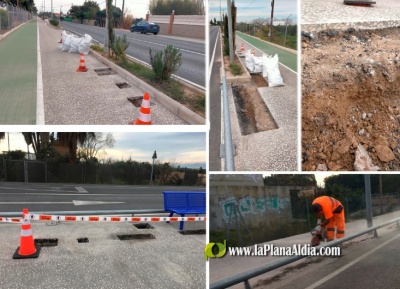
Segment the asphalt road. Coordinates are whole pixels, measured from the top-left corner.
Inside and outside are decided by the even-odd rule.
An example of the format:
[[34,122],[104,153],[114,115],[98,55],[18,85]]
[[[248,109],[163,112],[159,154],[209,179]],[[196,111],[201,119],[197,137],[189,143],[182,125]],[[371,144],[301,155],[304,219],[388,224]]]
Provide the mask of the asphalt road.
[[278,278],[274,278],[279,281],[258,288],[280,288],[333,289],[357,288],[365,289],[399,288],[400,280],[400,265],[399,261],[400,255],[400,231],[395,229],[391,232],[373,239],[362,242],[343,249],[344,254],[341,258],[323,257],[321,261],[310,265],[305,268],[298,267],[298,268],[289,269],[284,277]]
[[124,186],[102,185],[50,184],[17,183],[0,183],[0,212],[18,212],[27,207],[31,212],[68,211],[110,210],[132,210],[163,209],[163,191],[205,191],[205,188],[193,187],[149,186]]
[[[180,49],[183,61],[182,65],[175,74],[176,75],[186,80],[194,83],[204,88],[205,90],[205,44],[198,41],[182,40],[182,38],[167,37],[162,35],[144,34],[137,32],[132,33],[127,30],[122,30],[116,29],[114,31],[117,36],[127,35],[127,38],[130,44],[127,50],[127,54],[144,62],[150,65],[149,47],[155,52],[163,49],[170,44]],[[79,35],[88,34],[95,40],[100,43],[104,43],[104,28],[102,27],[79,24],[68,22],[62,22],[59,24],[67,30]]]
[[209,39],[210,53],[209,66],[212,67],[211,73],[209,76],[209,109],[210,107],[209,116],[210,122],[209,145],[209,165],[210,171],[221,171],[220,144],[221,146],[221,86],[220,88],[221,79],[220,71],[221,65],[221,48],[219,27],[215,26],[209,26],[210,34]]

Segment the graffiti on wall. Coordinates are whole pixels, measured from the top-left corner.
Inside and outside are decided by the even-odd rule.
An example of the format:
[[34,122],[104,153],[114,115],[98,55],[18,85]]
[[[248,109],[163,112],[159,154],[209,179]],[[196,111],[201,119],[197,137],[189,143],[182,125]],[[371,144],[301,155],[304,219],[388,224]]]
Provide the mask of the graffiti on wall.
[[225,223],[229,223],[233,220],[238,217],[238,212],[244,217],[250,214],[257,214],[264,213],[268,210],[272,211],[276,214],[280,214],[282,210],[289,206],[290,202],[289,197],[285,197],[281,198],[277,197],[262,197],[258,198],[247,196],[237,199],[234,197],[230,197],[219,202],[221,207],[223,211],[223,218]]

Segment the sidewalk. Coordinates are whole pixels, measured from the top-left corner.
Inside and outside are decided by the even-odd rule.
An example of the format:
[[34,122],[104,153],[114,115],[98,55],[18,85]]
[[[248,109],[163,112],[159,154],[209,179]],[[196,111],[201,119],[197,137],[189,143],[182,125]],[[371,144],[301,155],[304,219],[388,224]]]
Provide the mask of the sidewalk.
[[[210,284],[222,279],[242,273],[266,264],[287,257],[274,257],[268,256],[258,257],[230,256],[228,254],[221,258],[210,259],[209,264],[210,280]],[[274,246],[283,247],[292,246],[295,244],[309,244],[311,240],[311,234],[308,233],[298,235],[285,238],[264,243],[259,245],[268,244],[273,244]],[[308,258],[303,258],[303,259],[258,276],[254,278],[250,279],[250,284],[255,284],[259,280],[270,278],[284,271],[286,267],[291,267],[295,265],[306,263]],[[346,223],[346,236],[350,236],[360,231],[367,229],[367,220],[357,220],[357,221]],[[400,216],[400,212],[398,211],[373,218],[373,224],[374,226],[399,217]],[[344,243],[343,253],[346,254],[346,250],[351,250],[352,244],[356,244],[361,241],[369,239],[374,236],[366,234],[355,239],[349,242]],[[387,233],[396,229],[396,224],[387,226],[378,230],[378,235]],[[243,282],[229,288],[241,289],[244,288]]]
[[[76,72],[80,62],[80,55],[76,53],[70,53],[59,50],[59,41],[62,30],[57,30],[44,22],[39,20],[40,41],[42,60],[44,106],[45,124],[90,125],[125,125],[132,121],[137,119],[139,109],[131,104],[127,99],[128,97],[143,96],[144,91],[131,83],[120,75],[116,74],[100,76],[93,69],[108,68],[90,53],[84,57],[88,72]],[[155,100],[150,93],[152,124],[187,124],[181,119]],[[127,82],[131,87],[121,89],[115,84]]]
[[342,0],[335,0],[325,1],[322,6],[320,0],[303,0],[301,3],[301,31],[317,31],[329,29],[333,29],[344,30],[349,28],[362,29],[376,29],[400,26],[400,2],[396,0],[375,0],[376,4],[369,6],[371,7],[349,5],[345,5]]
[[0,124],[36,124],[36,108],[37,80],[36,76],[37,70],[37,30],[36,21],[31,21],[19,27],[4,39],[0,40]]

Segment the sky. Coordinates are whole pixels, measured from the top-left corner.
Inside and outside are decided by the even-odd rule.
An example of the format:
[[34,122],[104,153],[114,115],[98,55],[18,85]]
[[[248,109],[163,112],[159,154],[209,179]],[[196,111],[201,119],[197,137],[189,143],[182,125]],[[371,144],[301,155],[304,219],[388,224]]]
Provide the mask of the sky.
[[[271,0],[235,0],[235,5],[237,8],[237,22],[245,22],[250,23],[253,19],[262,18],[271,18]],[[274,0],[274,19],[285,19],[289,17],[293,24],[297,23],[297,13],[298,9],[297,6],[298,0]],[[226,13],[227,11],[227,0],[209,0],[209,19],[214,19],[214,16],[218,21],[220,18],[220,5],[222,11]]]
[[[152,157],[155,149],[157,153],[157,157],[156,161],[165,162],[169,162],[178,166],[192,168],[206,168],[206,134],[203,132],[172,132],[160,133],[156,132],[146,133],[126,133],[112,132],[115,139],[115,143],[113,149],[106,149],[106,153],[96,157],[106,159],[111,158],[115,160],[128,160],[131,156],[132,160],[143,162],[152,162]],[[0,152],[8,151],[8,135],[10,139],[10,150],[20,150],[27,151],[27,146],[21,133],[12,132],[6,134],[6,138],[0,142]],[[33,150],[31,146],[29,150],[32,154]],[[108,133],[103,133],[104,137]]]
[[[43,3],[45,3],[46,11],[51,11],[51,1],[53,4],[53,13],[59,13],[61,8],[63,13],[67,13],[71,7],[71,5],[82,5],[86,0],[44,0],[46,1],[40,0],[35,0],[35,5],[39,12],[43,11]],[[147,11],[148,13],[148,8],[150,0],[125,0],[125,8],[128,8],[131,14],[136,18],[145,18]],[[105,0],[91,0],[98,3],[101,9],[105,9]],[[122,9],[122,0],[116,0],[116,6]],[[115,5],[115,0],[113,0],[113,5]]]

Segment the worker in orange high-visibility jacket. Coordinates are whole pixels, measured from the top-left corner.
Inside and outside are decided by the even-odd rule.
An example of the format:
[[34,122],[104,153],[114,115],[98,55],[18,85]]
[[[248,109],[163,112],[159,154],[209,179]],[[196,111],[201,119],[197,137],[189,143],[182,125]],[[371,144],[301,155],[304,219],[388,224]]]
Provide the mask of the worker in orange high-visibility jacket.
[[[317,215],[318,221],[317,227],[314,230],[317,232],[321,232],[323,228],[326,228],[327,242],[331,241],[335,239],[335,226],[336,228],[336,239],[343,238],[345,235],[345,221],[344,208],[342,204],[337,200],[331,197],[326,196],[322,196],[315,199],[312,203],[311,210]],[[324,217],[324,221],[321,222],[322,217]]]

